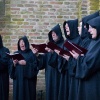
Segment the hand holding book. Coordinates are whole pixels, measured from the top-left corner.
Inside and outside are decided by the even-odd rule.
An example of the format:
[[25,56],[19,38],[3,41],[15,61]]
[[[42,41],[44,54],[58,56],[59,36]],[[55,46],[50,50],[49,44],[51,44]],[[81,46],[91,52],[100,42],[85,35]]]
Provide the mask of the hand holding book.
[[35,48],[35,51],[38,50],[37,52],[40,53],[44,53],[51,52],[55,50],[58,50],[59,51],[59,55],[63,56],[65,54],[69,56],[71,56],[70,52],[63,49],[52,42],[48,42],[47,44],[43,43],[45,44],[31,44],[34,50]]
[[84,54],[88,51],[86,49],[74,43],[69,42],[71,41],[66,41],[64,44],[64,45],[68,50],[72,52],[73,51],[74,51],[79,54]]
[[38,50],[39,53],[46,53],[48,52],[44,49],[46,48],[46,44],[45,43],[43,44],[31,44],[33,48],[34,50],[34,48]]
[[9,58],[11,59],[21,61],[19,60],[24,60],[24,58],[20,53],[10,54],[11,53],[6,53]]
[[47,47],[48,47],[53,50],[56,51],[54,50],[58,51],[56,53],[62,56],[65,54],[66,55],[71,56],[70,52],[67,51],[58,46],[52,42],[48,42]]
[[52,52],[54,51],[46,46],[45,50],[48,52]]
[[65,54],[64,53],[63,58],[65,58],[68,62],[70,57],[71,56],[69,56]]
[[73,58],[78,59],[79,55],[78,53],[77,53],[73,50],[71,51],[70,52],[73,57]]
[[21,60],[17,62],[21,65],[26,65],[26,61],[25,60]]

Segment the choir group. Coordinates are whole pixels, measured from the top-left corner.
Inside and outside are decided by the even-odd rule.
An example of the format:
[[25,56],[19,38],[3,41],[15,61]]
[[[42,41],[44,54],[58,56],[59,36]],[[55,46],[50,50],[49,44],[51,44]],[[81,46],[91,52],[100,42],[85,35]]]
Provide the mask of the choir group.
[[[19,39],[17,43],[17,49],[14,53],[15,57],[14,59],[10,54],[10,53],[9,49],[3,46],[2,36],[0,34],[0,100],[8,100],[9,98],[9,77],[14,80],[13,81],[13,100],[36,100],[36,91],[37,77],[39,70],[41,70],[45,69],[45,73],[46,95],[46,100],[100,100],[100,47],[100,18],[99,11],[96,11],[96,12],[86,16],[82,18],[82,19],[79,23],[78,19],[73,19],[64,21],[63,25],[63,29],[64,33],[66,39],[63,38],[63,35],[59,24],[58,24],[52,28],[50,32],[48,33],[48,37],[49,43],[54,43],[50,46],[44,45],[45,52],[41,54],[41,50],[43,46],[38,46],[41,48],[39,49],[35,46],[34,45],[30,47],[30,44],[28,40],[27,36],[24,36]],[[67,43],[70,43],[78,49],[80,50],[80,47],[85,49],[87,51],[84,53],[78,53],[74,48],[73,46],[70,50],[70,46],[68,47]],[[64,45],[66,44],[67,46]]]

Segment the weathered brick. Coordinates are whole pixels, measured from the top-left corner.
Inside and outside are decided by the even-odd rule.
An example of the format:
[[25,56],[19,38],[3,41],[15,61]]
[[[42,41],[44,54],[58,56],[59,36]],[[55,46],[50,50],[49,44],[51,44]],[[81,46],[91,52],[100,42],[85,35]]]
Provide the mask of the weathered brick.
[[[22,22],[18,21],[17,24],[18,25],[22,25],[24,23]],[[24,24],[24,25],[25,25],[26,24]],[[28,24],[27,23],[27,25],[28,25]]]
[[12,7],[11,10],[16,10],[20,11],[20,8],[16,8]]
[[15,6],[20,7],[24,7],[24,5],[22,4],[18,4]]
[[13,21],[24,21],[24,19],[18,18],[14,19],[16,18],[12,18]]

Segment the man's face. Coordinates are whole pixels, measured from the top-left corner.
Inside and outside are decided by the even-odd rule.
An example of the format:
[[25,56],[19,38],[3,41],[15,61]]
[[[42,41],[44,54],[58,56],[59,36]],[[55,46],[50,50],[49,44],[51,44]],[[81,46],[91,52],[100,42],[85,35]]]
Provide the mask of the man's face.
[[20,40],[19,45],[21,50],[23,51],[27,48],[25,48],[25,44],[23,40]]
[[89,25],[89,28],[88,33],[89,31],[91,35],[94,40],[97,36],[97,30]]
[[70,30],[68,24],[66,22],[65,29],[67,33],[67,35],[70,35]]
[[58,37],[56,33],[53,31],[52,32],[52,37],[55,42],[58,41]]
[[82,31],[82,22],[80,22],[78,28],[79,35],[81,35]]

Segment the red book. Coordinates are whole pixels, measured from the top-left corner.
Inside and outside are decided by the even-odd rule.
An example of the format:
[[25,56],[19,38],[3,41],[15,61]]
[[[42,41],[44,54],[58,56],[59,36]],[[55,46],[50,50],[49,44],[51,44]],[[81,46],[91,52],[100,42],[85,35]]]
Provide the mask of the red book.
[[47,45],[47,47],[51,49],[52,50],[56,49],[60,51],[61,49],[61,48],[52,42],[48,42]]
[[65,54],[69,56],[71,56],[70,52],[67,51],[58,46],[52,42],[48,42],[47,47],[53,50],[55,49],[60,51],[59,55],[63,56]]
[[24,60],[24,57],[19,53],[12,54],[8,53],[6,53],[9,58],[14,60],[18,60],[19,61],[20,60]]
[[61,49],[59,55],[62,55],[63,57],[64,54],[70,56],[72,56],[69,51],[67,51],[63,49]]
[[46,49],[45,51],[46,45],[47,44],[31,44],[33,48],[36,48],[37,49],[39,53],[47,53]]
[[85,54],[88,50],[74,43],[69,42],[71,41],[66,41],[64,44],[65,47],[70,51],[74,50],[76,53],[81,54]]

